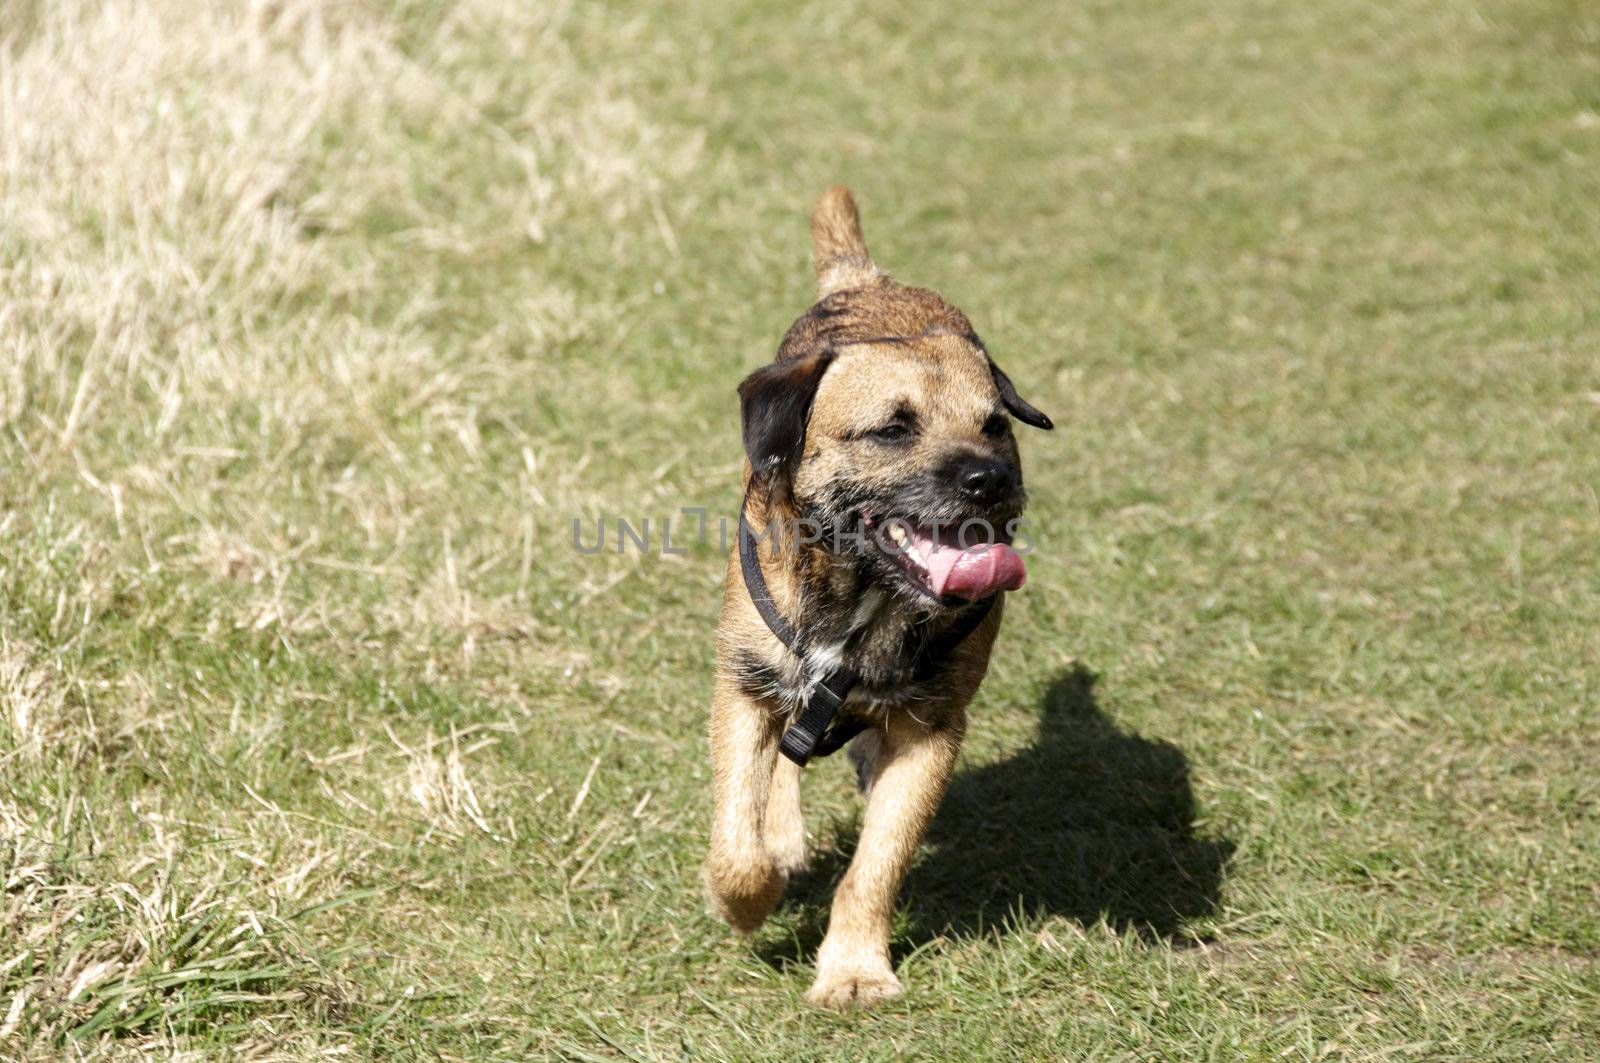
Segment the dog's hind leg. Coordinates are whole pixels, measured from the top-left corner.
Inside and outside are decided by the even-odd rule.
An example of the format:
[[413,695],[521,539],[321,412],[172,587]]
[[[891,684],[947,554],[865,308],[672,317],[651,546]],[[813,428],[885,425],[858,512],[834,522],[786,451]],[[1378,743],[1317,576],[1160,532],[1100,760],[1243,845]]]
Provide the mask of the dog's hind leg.
[[781,873],[788,877],[802,872],[807,868],[805,829],[801,804],[800,767],[781,755],[776,761],[765,818],[765,840],[767,848]]
[[719,679],[715,696],[710,731],[714,781],[714,809],[705,877],[710,902],[716,914],[741,934],[752,932],[764,921],[782,894],[784,876],[765,843],[764,831],[781,723],[780,718],[767,706],[750,698],[731,683]]
[[847,748],[847,756],[856,773],[858,789],[862,794],[870,793],[878,761],[883,751],[883,734],[875,729],[868,729],[852,740]]
[[856,852],[834,898],[828,930],[818,954],[816,980],[806,995],[811,1004],[838,1009],[869,1006],[901,992],[888,957],[891,922],[899,888],[920,840],[939,803],[956,760],[965,726],[964,713],[955,709],[938,728],[926,727],[902,713],[891,713],[876,764]]

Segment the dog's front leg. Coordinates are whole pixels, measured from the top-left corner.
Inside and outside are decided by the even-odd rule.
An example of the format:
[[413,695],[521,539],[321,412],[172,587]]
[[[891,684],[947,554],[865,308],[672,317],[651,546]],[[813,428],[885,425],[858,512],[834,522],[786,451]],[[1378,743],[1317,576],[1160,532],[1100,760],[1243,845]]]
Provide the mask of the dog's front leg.
[[818,953],[816,978],[806,998],[815,1005],[838,1009],[868,1006],[898,994],[901,988],[889,961],[891,922],[897,895],[910,861],[942,796],[958,753],[965,726],[964,712],[954,709],[937,728],[926,727],[901,712],[891,713],[878,755],[857,850],[834,898],[828,931]]
[[781,895],[784,879],[764,841],[763,824],[769,799],[781,721],[771,708],[749,697],[728,681],[718,680],[711,721],[711,746],[714,780],[714,809],[705,878],[711,904],[716,914],[739,933],[751,933],[764,921]]
[[804,872],[807,866],[804,820],[801,805],[801,767],[781,755],[776,762],[765,818],[765,839],[767,847],[782,874],[788,877]]

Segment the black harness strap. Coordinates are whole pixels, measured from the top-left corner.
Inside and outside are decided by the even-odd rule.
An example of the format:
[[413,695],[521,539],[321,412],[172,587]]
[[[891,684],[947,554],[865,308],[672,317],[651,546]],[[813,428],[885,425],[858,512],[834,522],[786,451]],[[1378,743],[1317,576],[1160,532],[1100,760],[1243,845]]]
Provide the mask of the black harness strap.
[[[811,758],[831,755],[868,727],[869,722],[851,713],[840,717],[839,710],[859,679],[855,671],[842,666],[819,677],[797,715],[780,738],[780,752],[802,768]],[[739,536],[740,564],[745,585],[753,604],[773,635],[804,663],[797,633],[780,613],[761,572],[756,538],[741,507]],[[924,679],[984,621],[998,597],[990,594],[942,635],[921,647],[914,673],[918,679]],[[920,625],[908,632],[908,643],[922,630]]]
[[841,668],[826,675],[813,687],[805,705],[780,738],[779,750],[793,762],[803,767],[811,758],[830,756],[869,726],[867,721],[856,715],[836,715],[858,678],[850,669]]
[[799,654],[797,635],[779,611],[769,591],[760,568],[756,538],[741,507],[740,518],[739,543],[742,573],[747,590],[756,608],[771,631],[787,648]]

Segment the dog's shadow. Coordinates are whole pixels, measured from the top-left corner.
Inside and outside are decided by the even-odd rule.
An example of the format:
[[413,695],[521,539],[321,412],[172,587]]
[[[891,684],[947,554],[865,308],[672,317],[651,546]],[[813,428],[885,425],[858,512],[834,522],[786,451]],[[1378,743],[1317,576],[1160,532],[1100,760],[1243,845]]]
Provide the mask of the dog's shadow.
[[[1079,664],[1057,676],[1043,698],[1038,736],[1031,746],[998,763],[956,773],[928,834],[923,855],[908,877],[893,947],[898,957],[939,936],[975,936],[1003,926],[1015,916],[1057,915],[1091,925],[1103,920],[1115,930],[1148,939],[1193,940],[1185,924],[1215,910],[1232,843],[1197,835],[1188,760],[1175,745],[1124,732],[1099,709],[1094,694],[1095,676]],[[791,882],[786,903],[791,918],[783,938],[765,937],[757,949],[777,967],[809,960],[823,936],[832,892],[854,851],[859,818],[814,854],[811,870]]]

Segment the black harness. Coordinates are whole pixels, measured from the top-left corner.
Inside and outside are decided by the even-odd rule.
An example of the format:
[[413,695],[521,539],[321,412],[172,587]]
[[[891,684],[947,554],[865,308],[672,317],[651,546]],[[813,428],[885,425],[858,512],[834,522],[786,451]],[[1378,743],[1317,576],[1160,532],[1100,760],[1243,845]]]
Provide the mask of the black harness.
[[[798,713],[780,738],[780,752],[797,765],[804,766],[811,758],[831,755],[869,726],[869,722],[855,715],[838,716],[840,708],[860,678],[854,671],[842,665],[818,678]],[[744,581],[751,600],[772,634],[804,663],[797,633],[775,606],[760,567],[755,536],[741,507],[739,537],[740,562]],[[999,595],[991,593],[938,638],[924,643],[916,661],[915,674],[918,679],[925,679],[985,620]],[[907,633],[907,646],[921,639],[927,622],[915,626]]]

